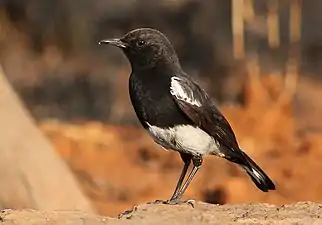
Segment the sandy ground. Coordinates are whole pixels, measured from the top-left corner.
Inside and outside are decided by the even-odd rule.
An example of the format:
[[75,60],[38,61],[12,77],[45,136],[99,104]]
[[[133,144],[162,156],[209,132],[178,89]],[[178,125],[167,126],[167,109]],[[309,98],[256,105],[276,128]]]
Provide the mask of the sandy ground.
[[318,204],[310,202],[303,202],[291,205],[276,206],[268,204],[253,204],[225,205],[221,206],[197,202],[194,209],[189,205],[170,206],[166,205],[141,205],[135,208],[133,212],[120,218],[103,217],[84,213],[77,211],[63,211],[45,212],[29,210],[22,210],[18,211],[12,210],[6,210],[1,213],[1,224],[8,225],[60,225],[64,224],[75,225],[83,224],[98,225],[102,225],[106,224],[110,225],[141,224],[170,224],[174,225],[179,224],[254,224],[307,224],[318,225],[322,224],[322,204]]

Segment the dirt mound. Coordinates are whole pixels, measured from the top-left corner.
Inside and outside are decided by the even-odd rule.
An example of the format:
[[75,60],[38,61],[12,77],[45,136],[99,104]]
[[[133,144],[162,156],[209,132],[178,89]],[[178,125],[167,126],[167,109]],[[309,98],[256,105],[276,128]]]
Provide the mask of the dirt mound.
[[14,224],[18,225],[22,224],[45,225],[49,224],[54,225],[70,224],[71,225],[85,224],[98,225],[107,225],[138,224],[142,225],[147,224],[171,224],[175,225],[186,224],[249,224],[279,224],[283,225],[292,224],[312,224],[317,225],[322,224],[322,205],[309,202],[304,202],[291,205],[276,206],[267,204],[252,204],[230,205],[219,206],[197,202],[194,209],[188,205],[169,206],[165,205],[142,205],[135,208],[135,211],[118,219],[98,216],[75,211],[63,211],[45,212],[29,210],[19,210],[21,211],[7,210],[3,211],[0,216],[3,225],[9,225]]

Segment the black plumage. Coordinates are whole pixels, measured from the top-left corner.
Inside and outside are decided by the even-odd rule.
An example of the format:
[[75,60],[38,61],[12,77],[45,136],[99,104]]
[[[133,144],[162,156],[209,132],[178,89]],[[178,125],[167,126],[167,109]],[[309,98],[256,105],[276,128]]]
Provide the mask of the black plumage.
[[[131,31],[122,38],[102,40],[100,43],[112,44],[121,48],[131,63],[132,71],[129,82],[129,89],[131,101],[138,118],[143,126],[158,144],[168,149],[178,151],[185,164],[173,195],[170,200],[163,202],[171,204],[176,204],[201,166],[203,156],[209,154],[219,156],[239,165],[245,170],[259,189],[265,192],[275,189],[275,185],[257,164],[239,148],[234,132],[225,118],[212,102],[206,92],[190,77],[182,70],[176,53],[168,39],[159,31],[147,27]],[[184,184],[182,185],[186,173],[192,161],[193,168]]]

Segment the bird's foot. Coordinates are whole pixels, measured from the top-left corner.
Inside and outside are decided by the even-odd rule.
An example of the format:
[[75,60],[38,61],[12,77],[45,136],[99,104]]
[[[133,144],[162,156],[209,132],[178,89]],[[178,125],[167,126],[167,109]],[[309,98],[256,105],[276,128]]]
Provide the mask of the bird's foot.
[[185,200],[175,199],[172,199],[168,200],[155,200],[154,202],[150,202],[146,204],[162,204],[175,205],[188,204],[194,208],[194,206],[195,200]]
[[124,217],[128,219],[132,217],[133,213],[137,211],[138,207],[139,206],[134,206],[132,209],[128,210],[127,210],[123,212],[118,215],[118,219],[120,219]]
[[156,200],[152,202],[151,202],[146,203],[149,205],[162,204],[166,204],[167,200]]

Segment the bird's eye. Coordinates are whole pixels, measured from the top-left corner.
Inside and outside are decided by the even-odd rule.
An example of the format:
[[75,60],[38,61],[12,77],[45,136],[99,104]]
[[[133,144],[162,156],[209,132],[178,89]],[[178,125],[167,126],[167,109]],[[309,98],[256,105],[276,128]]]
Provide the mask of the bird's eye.
[[146,44],[147,43],[143,40],[139,40],[137,43],[138,46],[142,46]]

